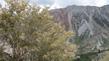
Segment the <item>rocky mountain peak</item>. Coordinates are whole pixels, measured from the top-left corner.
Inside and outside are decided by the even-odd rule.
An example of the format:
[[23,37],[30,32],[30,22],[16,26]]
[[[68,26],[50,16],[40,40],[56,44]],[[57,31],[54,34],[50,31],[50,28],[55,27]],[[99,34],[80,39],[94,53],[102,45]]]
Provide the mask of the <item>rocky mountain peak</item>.
[[109,5],[106,5],[102,7],[90,6],[81,6],[71,5],[73,6],[69,6],[65,8],[55,9],[56,10],[51,10],[51,13],[56,21],[59,22],[61,22],[64,26],[65,24],[66,30],[73,31],[76,33],[75,37],[74,37],[71,39],[75,41],[73,42],[79,43],[79,44],[81,48],[80,50],[83,51],[87,50],[86,49],[90,51],[101,49],[104,49],[109,47]]

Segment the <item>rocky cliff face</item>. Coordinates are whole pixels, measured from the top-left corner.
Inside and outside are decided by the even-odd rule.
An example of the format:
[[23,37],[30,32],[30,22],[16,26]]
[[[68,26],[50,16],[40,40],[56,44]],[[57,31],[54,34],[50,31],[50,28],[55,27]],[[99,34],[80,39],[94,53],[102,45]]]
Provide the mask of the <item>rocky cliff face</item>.
[[76,33],[75,37],[71,38],[70,42],[72,42],[72,41],[76,43],[80,46],[79,50],[84,52],[93,51],[101,49],[105,49],[109,47],[109,6],[107,5],[102,7],[88,6],[69,6],[65,8],[55,9],[56,10],[51,10],[51,13],[56,21],[59,22],[61,22],[64,26],[65,24],[66,30],[73,31]]

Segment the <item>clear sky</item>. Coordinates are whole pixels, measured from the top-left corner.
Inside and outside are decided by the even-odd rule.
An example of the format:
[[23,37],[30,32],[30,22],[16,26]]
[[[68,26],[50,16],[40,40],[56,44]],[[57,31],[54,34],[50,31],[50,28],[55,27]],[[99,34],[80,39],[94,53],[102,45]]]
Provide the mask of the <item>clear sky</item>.
[[[56,8],[60,8],[65,7],[69,5],[83,5],[87,6],[85,5],[94,6],[101,6],[109,4],[109,0],[30,0],[31,2],[36,3],[39,5],[44,6],[50,6],[52,10],[53,9]],[[4,4],[3,0],[0,0],[0,3]]]

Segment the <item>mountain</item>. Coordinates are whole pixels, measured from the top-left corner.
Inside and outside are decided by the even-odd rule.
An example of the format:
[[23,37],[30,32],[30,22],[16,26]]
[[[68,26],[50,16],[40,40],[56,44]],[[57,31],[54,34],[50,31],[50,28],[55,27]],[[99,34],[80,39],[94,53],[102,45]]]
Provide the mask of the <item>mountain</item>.
[[60,22],[63,25],[65,25],[66,30],[75,32],[75,37],[70,38],[70,40],[68,41],[75,43],[79,45],[79,50],[81,53],[85,53],[87,52],[100,50],[107,49],[109,48],[109,5],[101,6],[103,7],[89,6],[81,6],[71,5],[73,6],[69,6],[65,8],[55,9],[50,11],[50,12],[53,16],[53,17],[56,22]]

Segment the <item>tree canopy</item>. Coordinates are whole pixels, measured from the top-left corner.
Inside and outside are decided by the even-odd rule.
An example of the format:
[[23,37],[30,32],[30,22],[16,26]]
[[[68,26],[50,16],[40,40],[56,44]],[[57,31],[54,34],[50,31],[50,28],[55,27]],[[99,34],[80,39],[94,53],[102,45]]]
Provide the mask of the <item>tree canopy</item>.
[[[0,43],[1,41],[0,48],[0,61],[68,61],[72,60],[75,54],[74,54],[76,50],[76,45],[72,44],[67,42],[68,38],[74,33],[66,31],[65,31],[64,27],[59,24],[60,23],[55,23],[52,18],[52,17],[49,13],[47,8],[45,8],[43,9],[37,6],[30,5],[29,3],[24,0],[6,0],[7,3],[6,7],[2,8],[0,8]],[[6,50],[10,50],[8,52],[4,51]],[[7,47],[8,47],[8,49],[4,48]]]

